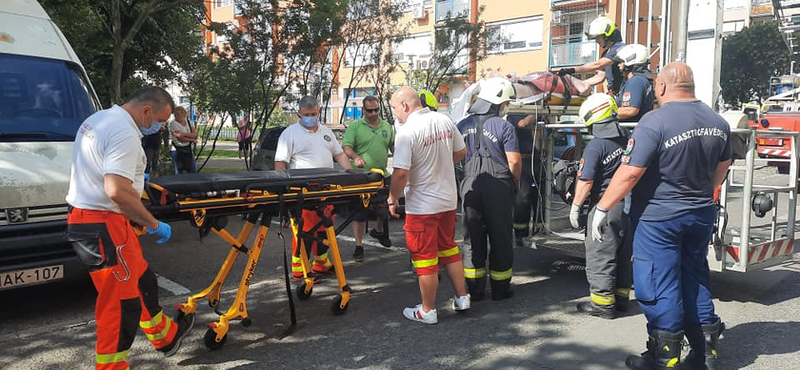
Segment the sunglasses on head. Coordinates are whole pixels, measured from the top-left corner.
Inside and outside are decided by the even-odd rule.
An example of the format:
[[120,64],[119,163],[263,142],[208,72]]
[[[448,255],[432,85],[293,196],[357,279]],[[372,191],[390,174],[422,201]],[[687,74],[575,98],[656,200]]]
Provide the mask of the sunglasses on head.
[[363,110],[370,113],[374,113],[379,112],[380,108],[375,108],[373,109],[365,109]]

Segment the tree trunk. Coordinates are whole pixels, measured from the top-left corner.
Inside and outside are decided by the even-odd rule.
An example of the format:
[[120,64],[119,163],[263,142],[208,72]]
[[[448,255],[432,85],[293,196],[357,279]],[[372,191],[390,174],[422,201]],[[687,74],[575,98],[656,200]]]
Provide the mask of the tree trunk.
[[112,62],[110,91],[111,95],[111,104],[118,104],[122,102],[121,91],[121,81],[123,65],[123,61],[125,50],[122,45],[114,45],[112,53]]

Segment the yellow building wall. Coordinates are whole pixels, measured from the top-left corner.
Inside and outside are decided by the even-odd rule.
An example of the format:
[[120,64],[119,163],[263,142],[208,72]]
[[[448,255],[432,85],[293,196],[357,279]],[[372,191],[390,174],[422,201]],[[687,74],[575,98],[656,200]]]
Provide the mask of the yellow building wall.
[[512,51],[501,54],[491,54],[484,60],[478,63],[477,78],[488,76],[492,74],[504,74],[515,72],[519,76],[532,72],[547,70],[549,63],[549,47],[551,14],[550,7],[552,2],[545,0],[530,0],[526,1],[512,0],[480,0],[478,5],[484,7],[480,18],[489,24],[496,22],[542,15],[542,46],[538,50]]

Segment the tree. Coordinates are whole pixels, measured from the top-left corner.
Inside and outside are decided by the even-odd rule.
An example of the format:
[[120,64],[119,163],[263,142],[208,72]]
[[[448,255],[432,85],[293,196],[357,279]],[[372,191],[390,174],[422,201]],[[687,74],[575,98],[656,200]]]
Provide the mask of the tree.
[[444,83],[450,83],[454,81],[456,76],[467,74],[467,69],[471,61],[478,62],[486,59],[489,51],[495,49],[500,41],[499,37],[489,30],[484,21],[479,20],[484,8],[483,6],[478,9],[478,21],[473,24],[465,17],[453,18],[448,18],[439,24],[435,30],[429,65],[428,69],[407,70],[413,87],[434,92]]
[[776,22],[755,23],[739,32],[724,39],[723,44],[720,83],[725,101],[735,108],[754,99],[763,99],[769,96],[769,83],[770,77],[787,74],[791,58],[791,53],[783,42]]
[[[202,39],[199,31],[205,16],[204,0],[151,0],[147,1],[135,0],[39,0],[42,5],[70,42],[82,62],[104,105],[120,102],[125,92],[134,90],[146,83],[157,83],[172,80],[183,67],[185,60],[194,57],[200,50]],[[145,72],[147,81],[140,75],[136,72]]]
[[[285,119],[276,114],[284,107],[291,106],[299,95],[310,94],[321,89],[322,79],[311,78],[324,73],[322,69],[326,62],[326,50],[343,23],[345,3],[335,0],[280,0],[260,1],[238,0],[237,5],[241,10],[241,21],[238,26],[230,27],[218,24],[210,25],[214,31],[227,37],[230,43],[217,50],[213,50],[210,59],[199,61],[195,69],[188,71],[184,84],[199,109],[223,117],[223,123],[228,116],[237,121],[239,113],[251,113],[251,128],[263,132],[267,125]],[[208,129],[202,141],[201,151],[207,141],[217,137]],[[214,152],[215,138],[209,156]],[[244,161],[248,169],[250,161]]]
[[[332,70],[338,73],[336,80],[342,85],[345,92],[343,102],[343,107],[347,106],[350,96],[349,92],[362,82],[367,81],[372,83],[377,95],[379,90],[386,90],[386,86],[390,83],[390,76],[396,70],[397,65],[391,57],[391,41],[403,36],[409,26],[400,24],[400,20],[403,14],[403,4],[399,2],[392,2],[376,0],[349,0],[347,4],[346,18],[347,22],[342,25],[341,31],[332,41],[338,51],[331,56]],[[342,79],[341,68],[350,68],[349,78]],[[346,109],[342,109],[339,122],[344,122]],[[331,88],[339,88],[332,84]]]

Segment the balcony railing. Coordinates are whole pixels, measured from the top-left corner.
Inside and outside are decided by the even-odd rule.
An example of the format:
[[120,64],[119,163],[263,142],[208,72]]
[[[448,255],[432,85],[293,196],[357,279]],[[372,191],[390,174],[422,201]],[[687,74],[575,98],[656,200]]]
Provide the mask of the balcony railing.
[[598,46],[595,41],[575,42],[567,42],[568,38],[559,37],[551,39],[550,67],[563,67],[567,66],[580,65],[597,60]]
[[470,17],[470,0],[436,0],[435,5],[436,6],[435,13],[436,23],[444,21],[450,18]]

